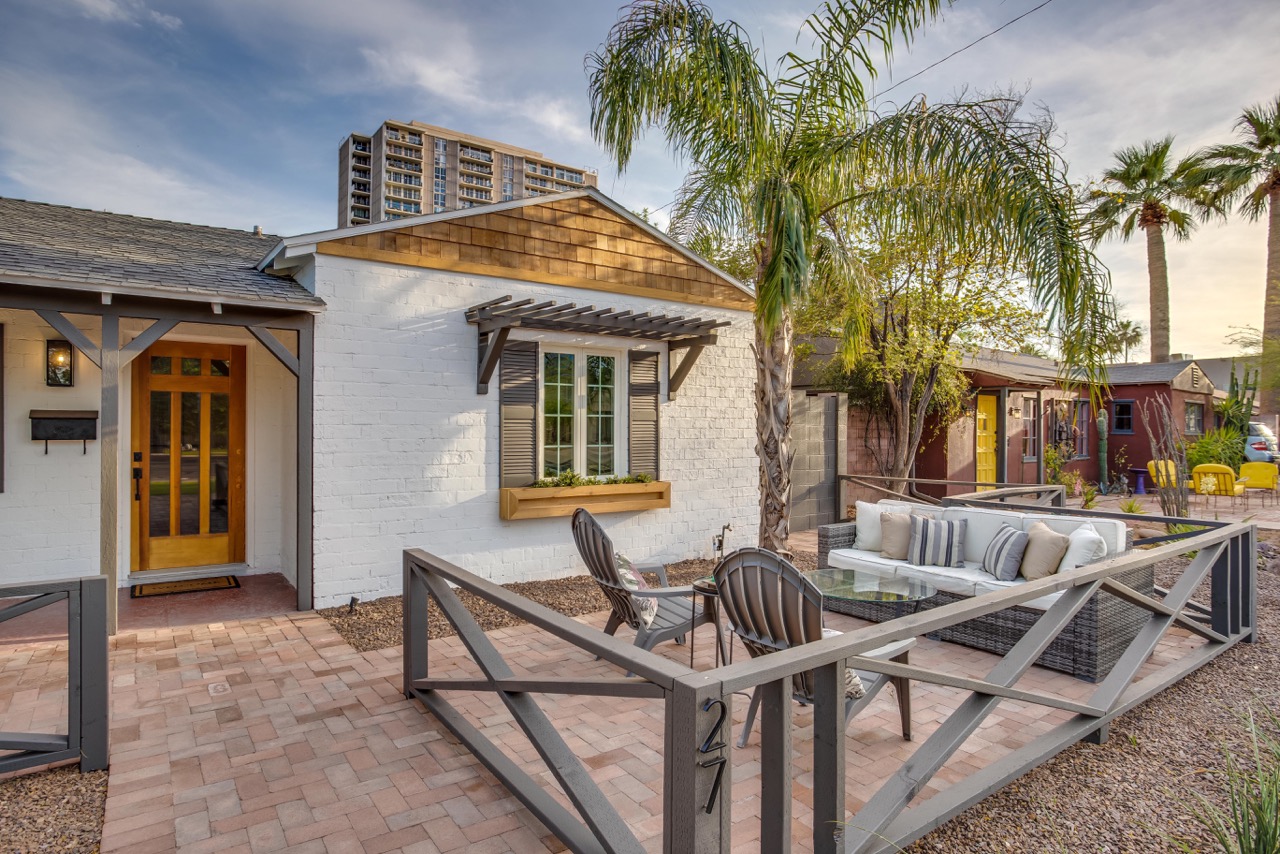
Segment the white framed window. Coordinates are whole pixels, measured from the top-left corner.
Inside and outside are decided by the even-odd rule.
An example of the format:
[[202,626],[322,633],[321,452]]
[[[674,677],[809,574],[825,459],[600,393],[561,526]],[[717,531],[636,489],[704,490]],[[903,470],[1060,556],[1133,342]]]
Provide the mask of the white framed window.
[[626,363],[625,352],[564,347],[544,342],[540,358],[538,471],[543,478],[553,478],[569,470],[588,477],[606,477],[626,473],[622,435],[623,374]]

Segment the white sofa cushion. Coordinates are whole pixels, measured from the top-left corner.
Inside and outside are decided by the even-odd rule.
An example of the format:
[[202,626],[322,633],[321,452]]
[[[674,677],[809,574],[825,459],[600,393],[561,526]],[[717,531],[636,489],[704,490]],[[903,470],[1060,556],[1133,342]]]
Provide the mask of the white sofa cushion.
[[[1028,583],[1025,579],[1019,578],[1013,581],[1001,581],[988,575],[986,579],[979,580],[975,584],[975,590],[978,595],[1004,590]],[[1046,610],[1061,597],[1062,591],[1057,591],[1020,604],[1023,607],[1027,607],[1039,610]]]
[[1067,550],[1060,563],[1057,571],[1062,572],[1096,562],[1106,556],[1107,548],[1102,536],[1098,533],[1092,524],[1086,523],[1077,528],[1069,534],[1069,542]]
[[1051,530],[1069,535],[1078,528],[1086,524],[1092,525],[1098,535],[1102,537],[1106,547],[1106,555],[1113,556],[1124,552],[1128,546],[1127,537],[1128,529],[1125,523],[1119,520],[1038,514],[1025,514],[1022,530],[1029,532],[1032,525],[1036,522],[1044,522]]
[[949,507],[944,510],[943,519],[947,521],[957,521],[962,519],[968,522],[965,538],[964,556],[965,562],[981,563],[991,542],[1004,524],[1021,529],[1023,524],[1023,514],[1011,512],[990,510],[983,508]]
[[879,552],[882,546],[881,519],[881,514],[887,510],[886,506],[857,501],[855,505],[856,509],[855,524],[856,535],[855,542],[857,549],[874,552]]
[[895,575],[899,566],[910,565],[903,561],[883,557],[877,552],[871,552],[858,548],[832,550],[828,556],[828,563],[833,568],[865,571],[891,577]]
[[898,577],[909,578],[931,585],[940,590],[959,595],[976,596],[976,586],[979,581],[990,577],[978,563],[966,562],[962,567],[923,567],[906,564],[898,569]]
[[900,501],[893,499],[882,499],[877,506],[885,507],[893,512],[907,512],[913,515],[919,515],[934,519],[941,519],[944,507]]
[[[1028,582],[1020,578],[1011,582],[1000,582],[982,569],[981,564],[968,562],[962,568],[916,567],[906,562],[883,558],[878,554],[855,549],[836,549],[829,553],[829,565],[833,568],[856,570],[880,577],[877,581],[867,580],[868,588],[895,593],[891,579],[916,580],[953,594],[971,596],[1001,590]],[[1022,604],[1044,611],[1062,594],[1054,592]]]

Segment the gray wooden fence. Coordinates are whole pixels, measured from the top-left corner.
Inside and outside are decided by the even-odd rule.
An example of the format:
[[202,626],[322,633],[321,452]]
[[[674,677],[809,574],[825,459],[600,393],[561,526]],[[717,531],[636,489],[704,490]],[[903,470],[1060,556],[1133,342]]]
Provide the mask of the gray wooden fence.
[[0,610],[0,623],[65,600],[68,620],[68,709],[66,733],[0,732],[0,751],[17,751],[0,757],[0,774],[72,759],[79,760],[81,772],[108,768],[109,716],[108,701],[109,675],[107,621],[107,579],[101,575],[61,581],[0,585],[0,599],[22,599]]
[[[639,852],[642,846],[533,698],[538,693],[650,698],[664,702],[663,850],[669,853],[730,851],[733,695],[762,685],[760,851],[790,852],[792,844],[792,675],[813,670],[817,687],[813,718],[813,849],[821,854],[895,851],[1079,741],[1104,739],[1108,723],[1240,642],[1254,640],[1255,530],[1252,525],[1209,523],[1211,529],[1009,589],[853,630],[804,646],[699,672],[560,615],[420,549],[404,552],[404,693],[419,700],[573,852]],[[846,737],[843,714],[844,670],[847,666],[964,691],[966,698],[853,816],[846,813]],[[1150,612],[1148,619],[1117,664],[1085,700],[1016,687],[1018,680],[1089,599],[1104,590]],[[915,637],[1050,594],[1062,594],[1020,641],[981,679],[918,666],[863,658],[862,654],[894,640]],[[601,678],[597,671],[554,676],[517,676],[456,595],[455,585],[618,667],[618,677]],[[1004,699],[1070,712],[1069,718],[1028,743],[913,807],[911,801]],[[497,694],[528,737],[579,814],[568,811],[449,703],[444,691],[479,691]],[[434,599],[484,673],[479,679],[432,678],[428,664],[427,599]],[[1151,598],[1117,581],[1121,573],[1183,556],[1190,558],[1177,581]],[[1174,625],[1204,640],[1177,659],[1136,678],[1161,640]],[[1209,602],[1196,602],[1192,594],[1209,578]]]

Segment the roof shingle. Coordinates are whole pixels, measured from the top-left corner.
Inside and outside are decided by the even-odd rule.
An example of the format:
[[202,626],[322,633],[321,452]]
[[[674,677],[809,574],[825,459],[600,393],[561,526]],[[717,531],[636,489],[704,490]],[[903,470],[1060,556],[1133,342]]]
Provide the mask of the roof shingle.
[[111,291],[185,299],[206,299],[244,305],[265,304],[296,306],[300,309],[323,306],[323,302],[290,277],[262,273],[255,266],[279,238],[236,230],[165,221],[0,197],[0,280],[25,277],[52,280]]

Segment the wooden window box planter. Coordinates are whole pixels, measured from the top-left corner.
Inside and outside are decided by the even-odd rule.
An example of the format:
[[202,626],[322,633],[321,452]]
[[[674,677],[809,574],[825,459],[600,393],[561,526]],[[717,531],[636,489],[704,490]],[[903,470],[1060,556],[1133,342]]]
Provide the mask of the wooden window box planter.
[[640,511],[670,507],[671,483],[664,481],[655,481],[650,483],[604,484],[570,487],[539,488],[529,487],[500,489],[500,517],[504,520],[512,520],[569,516],[580,506],[595,514],[614,512]]

